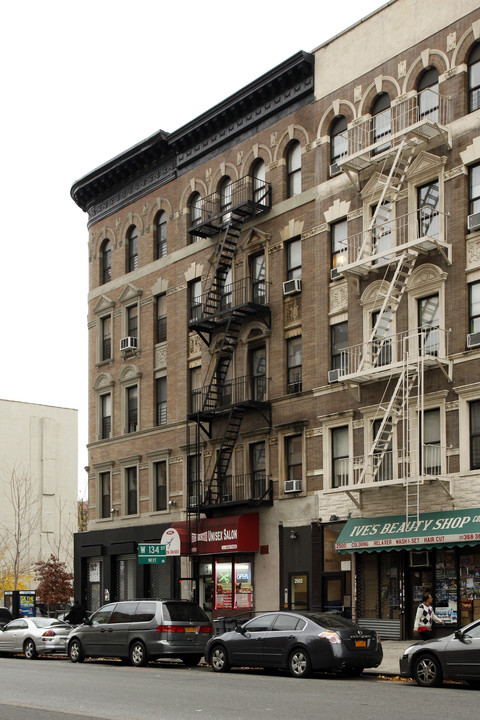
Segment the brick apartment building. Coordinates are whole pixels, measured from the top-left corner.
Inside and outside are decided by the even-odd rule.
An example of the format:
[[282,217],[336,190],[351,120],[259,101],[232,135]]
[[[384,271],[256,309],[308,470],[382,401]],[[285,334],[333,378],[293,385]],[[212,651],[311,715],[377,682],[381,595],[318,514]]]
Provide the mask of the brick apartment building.
[[[90,275],[89,302],[89,530],[75,537],[76,594],[92,609],[109,600],[153,596],[195,597],[215,617],[278,608],[337,609],[393,639],[410,636],[415,608],[424,589],[434,592],[436,610],[454,627],[480,615],[480,12],[475,1],[395,0],[310,53],[300,52],[174,133],[159,132],[74,183],[71,196],[88,215]],[[166,544],[166,564],[139,563],[138,543]]]

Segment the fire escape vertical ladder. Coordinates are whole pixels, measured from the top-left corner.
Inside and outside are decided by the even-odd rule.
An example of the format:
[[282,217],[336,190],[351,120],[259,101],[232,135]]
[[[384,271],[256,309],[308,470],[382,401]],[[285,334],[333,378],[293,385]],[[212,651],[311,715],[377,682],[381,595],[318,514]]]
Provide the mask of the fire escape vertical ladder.
[[[415,250],[408,250],[399,257],[397,263],[392,279],[386,292],[379,292],[377,297],[383,298],[383,302],[377,318],[368,341],[368,347],[371,348],[371,358],[369,358],[372,367],[375,367],[388,338],[394,315],[405,292],[408,280],[413,270],[418,254]],[[367,359],[367,353],[364,353],[358,369],[363,370]]]
[[230,270],[237,248],[239,238],[244,220],[243,216],[232,212],[231,216],[223,232],[222,239],[217,248],[217,253],[216,262],[208,290],[207,290],[203,307],[203,315],[206,317],[214,316],[218,311],[219,305],[224,291],[225,281]]
[[244,408],[231,408],[227,417],[220,448],[218,450],[215,464],[212,475],[209,482],[205,499],[207,504],[215,504],[223,499],[223,487],[224,481],[237,440],[244,412]]
[[216,409],[221,398],[222,392],[234,352],[237,346],[239,334],[241,326],[241,319],[232,314],[227,320],[223,337],[220,345],[217,350],[217,356],[213,371],[203,401],[202,412],[208,412]]
[[405,360],[403,369],[398,379],[389,402],[386,408],[379,408],[384,412],[382,420],[369,452],[367,462],[365,462],[359,480],[360,484],[364,482],[367,469],[371,468],[371,478],[374,482],[381,467],[384,458],[389,448],[393,435],[395,425],[403,410],[413,387],[418,377],[418,370],[410,368]]

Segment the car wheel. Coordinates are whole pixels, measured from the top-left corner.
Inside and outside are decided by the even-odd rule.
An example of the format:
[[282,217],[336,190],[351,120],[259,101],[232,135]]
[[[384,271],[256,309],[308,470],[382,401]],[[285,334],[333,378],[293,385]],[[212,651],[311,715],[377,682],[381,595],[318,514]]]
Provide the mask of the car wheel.
[[27,639],[25,642],[23,647],[25,658],[29,660],[37,659],[38,655],[34,641],[31,639]]
[[210,662],[212,669],[216,672],[227,672],[230,668],[230,664],[228,658],[226,649],[221,645],[215,645],[210,654]]
[[197,665],[200,661],[202,656],[200,655],[189,655],[185,656],[181,656],[180,658],[185,665],[189,667],[193,667]]
[[439,661],[433,655],[422,655],[415,661],[413,675],[418,685],[426,687],[436,687],[442,684],[443,679],[441,666]]
[[311,662],[307,652],[301,649],[296,649],[290,655],[288,664],[291,675],[297,678],[307,678],[311,673]]
[[68,654],[71,662],[75,663],[79,662],[80,663],[84,661],[84,655],[82,645],[78,639],[73,639],[70,643],[68,647]]
[[130,649],[129,657],[131,665],[138,667],[144,667],[147,663],[147,654],[145,646],[142,641],[135,641],[132,645]]

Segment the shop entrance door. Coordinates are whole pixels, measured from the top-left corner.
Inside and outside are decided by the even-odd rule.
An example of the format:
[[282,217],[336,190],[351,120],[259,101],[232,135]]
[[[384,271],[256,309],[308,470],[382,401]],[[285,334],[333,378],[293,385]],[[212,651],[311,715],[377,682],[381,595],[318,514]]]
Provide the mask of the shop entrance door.
[[344,587],[344,578],[343,574],[324,576],[323,581],[323,607],[325,611],[334,611],[343,612],[344,608],[344,596],[345,592]]
[[409,580],[407,594],[406,619],[407,626],[406,629],[406,638],[413,638],[413,627],[418,606],[422,601],[424,593],[431,593],[434,598],[433,577],[433,571],[431,567],[423,568],[410,568],[408,575]]

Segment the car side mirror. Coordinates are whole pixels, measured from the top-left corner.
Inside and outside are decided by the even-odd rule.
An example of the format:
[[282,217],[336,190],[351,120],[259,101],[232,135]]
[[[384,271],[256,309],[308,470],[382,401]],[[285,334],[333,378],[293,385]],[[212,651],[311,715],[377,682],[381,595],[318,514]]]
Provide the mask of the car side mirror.
[[238,624],[235,627],[235,632],[240,633],[238,634],[246,635],[246,632],[243,626],[242,626]]

